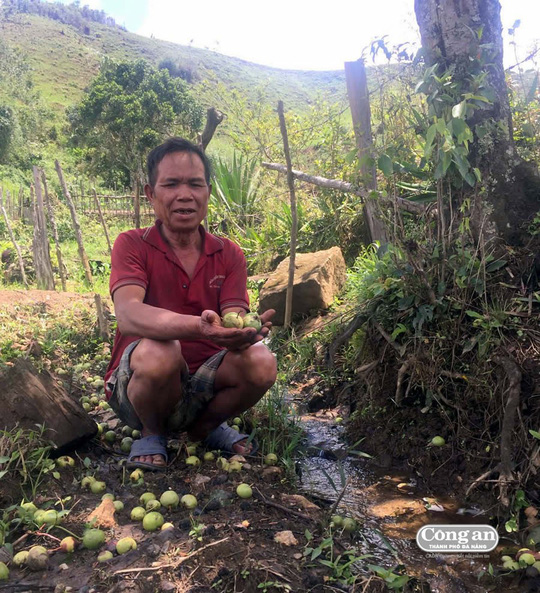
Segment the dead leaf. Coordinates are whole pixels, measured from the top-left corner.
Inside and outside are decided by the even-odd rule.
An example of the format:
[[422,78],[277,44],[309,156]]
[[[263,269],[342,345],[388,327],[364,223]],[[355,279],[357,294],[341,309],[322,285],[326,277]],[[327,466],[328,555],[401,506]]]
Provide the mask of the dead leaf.
[[286,494],[282,494],[281,498],[285,503],[290,505],[299,507],[305,510],[320,510],[320,508],[314,503],[309,500],[305,497],[301,495],[293,494],[290,495]]
[[105,498],[97,508],[88,515],[87,520],[90,523],[95,527],[111,528],[117,525],[116,521],[114,517],[115,509],[113,501],[109,498]]
[[290,546],[296,545],[299,543],[290,529],[285,531],[277,532],[274,537],[274,541],[283,545]]
[[538,509],[532,506],[528,506],[524,511],[525,515],[529,518],[533,518],[537,516],[538,514]]

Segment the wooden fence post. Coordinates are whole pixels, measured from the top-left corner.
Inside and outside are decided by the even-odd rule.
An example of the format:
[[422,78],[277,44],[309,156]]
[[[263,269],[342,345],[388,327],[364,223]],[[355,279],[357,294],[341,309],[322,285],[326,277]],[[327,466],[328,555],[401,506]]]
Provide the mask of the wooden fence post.
[[[368,189],[375,190],[377,186],[375,167],[367,163],[371,155],[373,144],[371,128],[371,116],[366,72],[363,60],[360,59],[354,62],[345,62],[345,70],[347,90],[360,163],[360,171]],[[365,216],[372,241],[379,241],[385,244],[388,240],[387,231],[383,221],[377,215],[374,205],[368,197],[365,202]]]
[[35,193],[34,210],[34,228],[33,245],[34,263],[36,274],[37,288],[45,290],[55,290],[54,278],[50,256],[49,241],[48,243],[46,220],[45,221],[43,198],[39,176],[39,171],[37,167],[33,165],[33,173]]
[[290,245],[290,251],[289,272],[286,299],[284,326],[287,327],[291,325],[292,311],[292,303],[294,283],[295,262],[297,235],[297,215],[296,200],[294,184],[294,178],[292,172],[292,165],[290,155],[287,131],[284,113],[283,100],[278,101],[278,112],[287,168],[287,179],[290,195],[291,215],[292,223]]
[[49,194],[45,172],[42,169],[41,173],[41,177],[43,184],[45,201],[49,220],[53,233],[55,243],[56,253],[62,289],[65,293],[67,291],[66,284],[66,277],[64,271],[64,267],[57,227],[54,212]]
[[108,247],[109,255],[113,254],[112,253],[112,249],[109,235],[106,223],[103,216],[99,199],[96,192],[95,188],[92,188],[92,191],[95,205],[97,209],[100,220],[103,228],[107,243]]
[[140,183],[138,178],[137,178],[134,185],[134,200],[133,204],[134,208],[134,218],[135,226],[138,230],[141,226],[140,217],[140,194],[139,196],[140,188]]
[[10,238],[13,244],[16,251],[22,280],[25,287],[28,289],[28,283],[24,268],[24,263],[19,245],[16,241],[7,213],[3,205],[3,200],[2,189],[0,186],[0,206],[6,225]]

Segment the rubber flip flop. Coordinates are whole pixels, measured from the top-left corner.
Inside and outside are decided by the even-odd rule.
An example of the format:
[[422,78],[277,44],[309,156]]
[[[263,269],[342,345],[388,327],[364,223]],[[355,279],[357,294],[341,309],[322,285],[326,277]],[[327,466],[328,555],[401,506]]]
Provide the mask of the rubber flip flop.
[[[167,470],[168,456],[166,448],[167,442],[165,436],[151,435],[134,441],[127,461],[127,467],[131,469],[138,468],[145,469],[150,471],[163,472]],[[149,455],[160,455],[164,457],[165,461],[165,465],[156,465],[158,464],[132,460],[136,457],[147,456]]]
[[[231,428],[225,421],[210,433],[203,442],[204,446],[209,449],[215,450],[219,450],[225,453],[233,455],[237,453],[233,450],[233,445],[243,440],[250,438],[250,435],[240,433]],[[257,452],[259,447],[257,441],[253,438],[250,442],[252,448],[250,452],[245,454],[246,457],[253,457]]]

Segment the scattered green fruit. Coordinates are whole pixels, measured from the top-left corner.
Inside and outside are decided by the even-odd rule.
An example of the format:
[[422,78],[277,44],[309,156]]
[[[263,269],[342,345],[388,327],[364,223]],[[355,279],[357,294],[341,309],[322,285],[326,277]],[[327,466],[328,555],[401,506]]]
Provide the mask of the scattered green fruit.
[[138,506],[133,508],[130,514],[131,520],[136,521],[141,521],[143,520],[145,515],[146,515],[146,510],[142,507]]
[[344,518],[339,515],[333,515],[331,518],[331,523],[332,523],[334,527],[340,528],[343,527]]
[[46,570],[48,566],[49,560],[48,554],[46,549],[42,546],[35,546],[30,549],[28,554],[26,563],[29,568],[33,571],[37,571]]
[[160,509],[161,508],[161,504],[157,499],[153,499],[151,500],[150,500],[146,503],[145,508],[147,512],[152,511],[156,511]]
[[163,526],[164,520],[163,516],[158,512],[148,512],[143,519],[143,528],[147,531],[155,531]]
[[61,468],[70,467],[74,467],[75,463],[75,461],[72,457],[68,456],[60,456],[56,461],[56,465]]
[[92,493],[97,494],[103,493],[106,489],[107,487],[105,482],[94,480],[90,485],[90,489]]
[[142,470],[140,469],[135,469],[130,475],[130,481],[133,482],[137,482],[143,478],[144,474]]
[[132,434],[132,438],[135,439],[139,439],[141,436],[141,432],[138,430],[133,430]]
[[38,509],[34,514],[33,519],[37,525],[41,525],[40,526],[44,524],[44,520],[45,511],[40,509]]
[[110,430],[104,434],[104,439],[109,443],[114,443],[116,439],[116,434],[114,431]]
[[73,553],[75,549],[77,541],[71,536],[67,536],[61,540],[60,545],[61,550],[66,553]]
[[229,473],[234,472],[239,472],[242,470],[243,464],[238,461],[230,461],[227,470]]
[[117,553],[121,555],[126,553],[137,548],[137,543],[133,538],[129,537],[124,537],[119,540],[116,545],[116,549]]
[[535,559],[534,555],[528,552],[529,553],[524,553],[520,555],[519,559],[519,563],[522,564],[526,565],[531,566],[535,563]]
[[122,432],[123,435],[128,437],[132,437],[133,429],[127,425],[123,427],[121,432]]
[[505,555],[501,557],[501,561],[504,562],[509,562],[513,561],[512,557],[507,555]]
[[236,431],[236,432],[240,432],[240,430],[239,426],[233,424],[230,428]]
[[173,524],[169,522],[166,522],[162,525],[161,530],[162,531],[164,531],[168,529],[173,529],[174,527],[174,525]]
[[180,503],[188,509],[192,509],[196,508],[197,504],[197,500],[196,497],[190,494],[183,495],[180,501]]
[[536,568],[540,573],[540,561],[535,561],[533,565],[532,564],[533,568]]
[[436,436],[432,438],[431,443],[434,446],[438,446],[436,447],[443,446],[447,443],[443,437],[439,436]]
[[338,416],[338,417],[335,418],[335,423],[337,424],[341,424],[343,422],[343,418]]
[[85,476],[81,481],[81,486],[84,488],[86,488],[96,481],[96,479],[92,476]]
[[155,500],[156,498],[155,494],[151,492],[146,492],[141,495],[139,499],[141,503],[141,504],[145,505],[151,500]]
[[219,469],[226,470],[228,469],[229,463],[227,459],[223,457],[218,457],[216,461],[216,465]]
[[231,328],[242,329],[244,324],[242,317],[236,312],[229,312],[223,317],[222,322],[223,327],[227,328]]
[[102,530],[98,529],[90,529],[84,532],[82,543],[86,549],[93,550],[97,549],[102,546],[105,541],[105,534]]
[[131,452],[131,448],[133,443],[133,439],[130,437],[124,437],[121,442],[120,449],[121,447],[122,452],[127,453]]
[[188,457],[185,462],[186,464],[194,467],[198,467],[201,463],[199,458],[196,456],[192,455]]
[[44,513],[43,518],[43,522],[50,526],[52,526],[56,525],[60,523],[60,518],[58,515],[57,511],[53,510],[48,510]]
[[237,486],[236,490],[237,494],[240,498],[247,499],[252,497],[252,489],[248,484],[242,483]]
[[278,460],[278,458],[276,454],[272,453],[268,453],[264,458],[264,462],[266,465],[273,466],[277,464]]
[[116,512],[120,512],[124,510],[124,504],[123,502],[119,500],[115,500],[113,503]]
[[[90,403],[85,402],[85,403],[82,404],[83,409],[87,412],[91,411],[92,409],[92,407]],[[98,432],[99,434],[99,430],[98,428]]]
[[245,328],[249,327],[250,328],[254,328],[258,333],[262,327],[262,323],[260,318],[257,313],[247,313],[243,319],[243,327]]
[[179,497],[177,493],[171,490],[170,490],[163,493],[160,498],[160,503],[168,509],[177,508],[179,503]]
[[105,562],[109,560],[114,556],[112,552],[107,550],[107,551],[102,552],[98,555],[97,559],[99,563]]
[[214,454],[212,452],[208,451],[204,453],[203,458],[204,461],[213,461],[215,458]]
[[6,564],[2,562],[0,562],[0,581],[5,581],[9,580],[9,570]]
[[353,519],[348,517],[343,519],[343,527],[344,531],[351,533],[355,531],[356,531],[357,527],[356,521]]
[[26,565],[27,559],[29,552],[27,551],[21,551],[17,553],[16,553],[13,558],[12,560],[13,564],[17,567],[21,567],[25,565]]
[[186,451],[188,455],[188,456],[192,456],[196,454],[197,450],[197,445],[193,444],[194,445],[190,445],[186,446]]
[[236,417],[232,420],[232,424],[235,425],[240,426],[242,423],[242,419],[240,417]]
[[38,509],[37,508],[32,502],[21,503],[20,508],[19,515],[24,516],[30,518],[32,518]]

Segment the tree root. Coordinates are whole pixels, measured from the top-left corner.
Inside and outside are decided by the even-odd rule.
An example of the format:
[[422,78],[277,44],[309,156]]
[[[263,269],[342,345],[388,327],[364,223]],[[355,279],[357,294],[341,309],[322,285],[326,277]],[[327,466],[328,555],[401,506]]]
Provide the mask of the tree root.
[[504,506],[508,507],[510,503],[508,495],[508,485],[516,481],[512,471],[512,437],[514,429],[516,415],[520,399],[522,374],[518,366],[514,360],[509,357],[499,356],[494,356],[493,361],[502,366],[508,378],[509,383],[507,391],[508,397],[504,411],[500,443],[500,461],[495,467],[487,471],[472,482],[466,492],[466,496],[481,482],[485,480],[494,473],[498,473],[499,499]]

